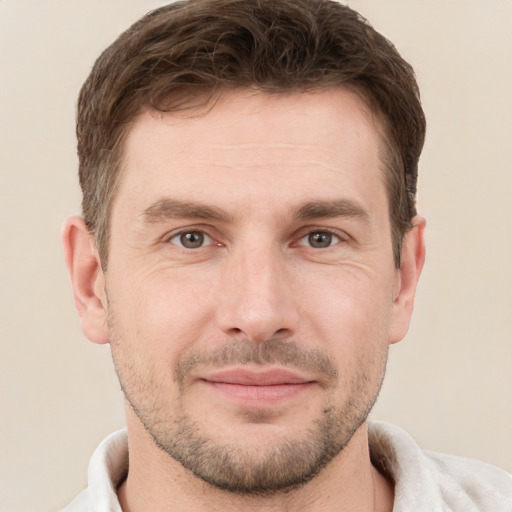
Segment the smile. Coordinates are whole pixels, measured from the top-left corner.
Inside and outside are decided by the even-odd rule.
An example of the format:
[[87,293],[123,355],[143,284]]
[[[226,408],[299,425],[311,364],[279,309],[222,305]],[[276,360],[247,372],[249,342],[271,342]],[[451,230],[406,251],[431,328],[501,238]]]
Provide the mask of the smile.
[[315,385],[315,381],[309,379],[289,371],[279,369],[262,372],[254,372],[243,369],[237,369],[213,373],[200,380],[211,389],[229,399],[243,402],[247,401],[257,405],[289,399],[308,390]]

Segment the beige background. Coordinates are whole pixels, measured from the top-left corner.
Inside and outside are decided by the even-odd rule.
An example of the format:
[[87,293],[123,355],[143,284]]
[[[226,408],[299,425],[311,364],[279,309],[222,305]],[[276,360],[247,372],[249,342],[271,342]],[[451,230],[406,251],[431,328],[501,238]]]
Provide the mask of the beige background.
[[[350,2],[391,39],[416,68],[429,121],[428,137],[421,166],[419,207],[428,219],[428,260],[418,294],[415,318],[408,339],[393,348],[387,380],[374,416],[403,425],[426,448],[480,458],[512,471],[512,444],[509,439],[512,420],[512,313],[511,308],[512,190],[512,0],[354,0]],[[81,336],[61,255],[59,232],[63,218],[79,210],[74,133],[74,104],[77,92],[96,56],[118,33],[145,12],[164,2],[151,0],[0,0],[0,230],[0,299],[0,512],[56,511],[85,486],[88,459],[95,446],[109,432],[123,425],[122,399],[113,374],[107,348],[93,345]]]

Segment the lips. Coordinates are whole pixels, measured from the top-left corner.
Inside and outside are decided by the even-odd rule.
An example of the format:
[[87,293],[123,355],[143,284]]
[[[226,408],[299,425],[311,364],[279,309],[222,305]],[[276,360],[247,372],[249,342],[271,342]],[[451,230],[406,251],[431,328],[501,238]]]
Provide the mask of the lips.
[[237,370],[231,370],[216,372],[203,379],[212,382],[253,386],[267,386],[293,384],[303,384],[311,381],[306,378],[288,370],[280,369],[276,369],[259,372],[253,372],[242,369]]
[[288,370],[278,369],[256,372],[243,369],[236,369],[216,372],[200,379],[211,388],[221,393],[229,398],[237,400],[256,402],[264,402],[282,400],[292,397],[304,391],[313,385],[314,381]]

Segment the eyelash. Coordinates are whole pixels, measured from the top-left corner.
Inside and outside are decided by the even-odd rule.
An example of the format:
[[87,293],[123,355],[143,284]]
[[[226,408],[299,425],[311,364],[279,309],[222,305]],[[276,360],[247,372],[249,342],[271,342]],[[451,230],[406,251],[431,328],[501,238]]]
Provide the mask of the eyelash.
[[[328,249],[340,243],[347,242],[349,237],[345,234],[341,234],[336,230],[325,228],[308,228],[307,232],[299,237],[296,241],[291,244],[292,247],[297,246],[302,246],[317,250]],[[201,228],[183,230],[170,236],[166,237],[165,241],[174,245],[186,251],[190,251],[207,247],[211,245],[215,245],[220,247],[224,244],[216,241],[213,237],[209,235],[205,229]],[[314,247],[309,243],[301,243],[305,240],[315,235],[321,235],[330,237],[329,244],[325,247]],[[199,235],[203,237],[201,244],[196,247],[186,247],[183,243],[182,237],[188,235],[192,235],[194,234]]]
[[[304,240],[316,235],[328,236],[330,240],[328,241],[331,242],[333,238],[337,240],[332,243],[329,243],[329,245],[325,247],[313,247],[310,243],[307,247],[314,249],[327,249],[344,241],[345,241],[340,235],[336,233],[331,230],[323,228],[325,229],[316,229],[309,231],[298,240],[294,245],[307,245],[300,243]],[[311,242],[311,240],[308,241]]]
[[[215,244],[214,243],[214,239],[203,230],[201,229],[191,229],[178,232],[167,238],[167,242],[175,245],[183,249],[188,250],[192,250],[205,247],[206,246]],[[193,234],[202,236],[204,240],[199,246],[195,247],[187,247],[183,245],[182,236],[193,235]],[[174,239],[179,240],[179,242],[173,242]],[[219,242],[214,245],[221,245]],[[206,245],[204,243],[205,239],[207,241]]]

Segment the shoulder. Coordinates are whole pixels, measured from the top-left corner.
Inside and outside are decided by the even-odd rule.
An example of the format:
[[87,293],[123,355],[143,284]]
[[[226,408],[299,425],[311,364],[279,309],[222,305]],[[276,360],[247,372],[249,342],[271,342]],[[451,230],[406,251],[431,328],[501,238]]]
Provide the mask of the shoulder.
[[471,505],[478,505],[480,510],[491,511],[495,510],[512,511],[512,475],[496,467],[480,461],[462,457],[426,451],[424,455],[429,464],[431,473],[439,485],[447,503],[464,501]]
[[370,449],[373,463],[391,477],[395,482],[395,510],[399,512],[408,510],[425,511],[438,510],[442,511],[487,512],[512,512],[512,475],[500,469],[485,463],[471,459],[421,450],[412,437],[401,428],[382,422],[369,422]]

